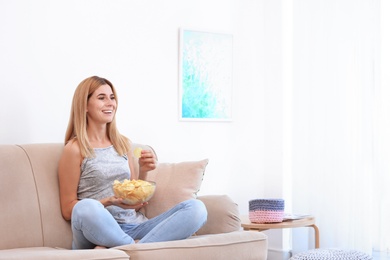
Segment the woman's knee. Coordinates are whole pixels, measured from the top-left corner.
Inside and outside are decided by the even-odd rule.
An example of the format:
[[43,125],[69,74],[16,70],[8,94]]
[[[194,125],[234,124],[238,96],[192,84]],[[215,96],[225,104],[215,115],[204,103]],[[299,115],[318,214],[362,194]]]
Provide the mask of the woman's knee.
[[72,213],[72,219],[78,218],[82,218],[90,216],[96,216],[99,211],[104,210],[104,206],[98,201],[93,199],[85,199],[78,201],[73,208]]
[[204,203],[201,201],[197,199],[192,199],[185,201],[185,202],[189,208],[190,206],[194,219],[198,219],[200,222],[205,223],[207,219],[207,209]]

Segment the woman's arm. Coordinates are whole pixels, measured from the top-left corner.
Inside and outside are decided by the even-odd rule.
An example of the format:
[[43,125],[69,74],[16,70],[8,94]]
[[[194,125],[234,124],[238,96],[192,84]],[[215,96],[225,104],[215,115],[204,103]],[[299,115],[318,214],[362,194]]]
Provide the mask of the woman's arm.
[[81,171],[80,166],[81,166],[82,158],[79,146],[77,141],[71,141],[65,145],[62,155],[60,159],[58,171],[59,180],[60,198],[60,202],[62,215],[66,220],[70,220],[72,212],[74,205],[78,202],[77,193],[78,186],[80,178]]

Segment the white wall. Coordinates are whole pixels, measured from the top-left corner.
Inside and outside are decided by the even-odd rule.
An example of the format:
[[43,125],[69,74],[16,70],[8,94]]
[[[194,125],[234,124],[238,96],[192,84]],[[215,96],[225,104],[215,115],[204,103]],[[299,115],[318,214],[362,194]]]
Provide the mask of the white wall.
[[[220,0],[184,1],[180,0],[158,1],[105,1],[88,0],[54,1],[46,0],[30,1],[24,0],[14,1],[0,0],[0,67],[2,100],[0,104],[0,144],[52,142],[62,142],[68,119],[73,91],[81,80],[92,75],[106,77],[114,83],[119,93],[118,122],[121,132],[135,141],[152,145],[158,152],[160,161],[173,162],[210,158],[201,194],[228,194],[237,201],[242,212],[247,213],[248,200],[264,196],[264,189],[270,178],[264,179],[264,160],[279,152],[279,147],[266,157],[264,151],[264,144],[273,147],[273,127],[267,130],[265,123],[276,127],[272,114],[266,114],[267,105],[272,105],[271,110],[280,104],[264,98],[268,95],[272,97],[275,93],[264,93],[265,84],[271,84],[279,90],[278,74],[279,58],[275,61],[274,54],[279,55],[277,45],[271,53],[264,49],[275,45],[265,38],[265,26],[267,35],[278,35],[272,28],[272,24],[265,24],[264,9],[271,10],[279,6],[271,3],[264,5],[263,1]],[[233,122],[179,122],[178,116],[178,40],[180,27],[232,33],[234,37],[234,73]],[[270,139],[264,140],[265,131]]]
[[[282,46],[281,1],[239,0],[165,0],[136,1],[122,0],[73,0],[63,1],[41,0],[34,1],[22,0],[15,1],[0,0],[0,70],[2,99],[0,103],[0,144],[55,142],[62,142],[67,124],[74,90],[80,81],[89,76],[96,75],[108,78],[117,87],[119,98],[119,108],[117,119],[120,131],[136,142],[150,144],[155,148],[161,162],[175,162],[190,160],[210,159],[200,194],[228,194],[238,203],[241,213],[248,214],[248,200],[256,198],[282,196],[282,134]],[[233,122],[179,122],[178,117],[178,69],[179,27],[231,33],[234,38],[234,57]],[[280,233],[271,234],[270,247],[280,247]]]

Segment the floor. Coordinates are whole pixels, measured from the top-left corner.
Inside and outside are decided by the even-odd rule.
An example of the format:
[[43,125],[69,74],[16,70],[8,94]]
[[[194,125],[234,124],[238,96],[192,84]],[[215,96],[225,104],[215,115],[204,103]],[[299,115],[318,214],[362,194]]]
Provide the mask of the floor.
[[373,254],[373,259],[376,260],[390,260],[390,252],[380,252],[374,251]]

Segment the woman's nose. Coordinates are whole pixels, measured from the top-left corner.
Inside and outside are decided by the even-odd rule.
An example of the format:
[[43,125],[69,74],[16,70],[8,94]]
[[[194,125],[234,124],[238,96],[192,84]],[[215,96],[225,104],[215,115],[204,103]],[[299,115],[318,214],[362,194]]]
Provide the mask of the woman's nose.
[[110,106],[114,106],[116,104],[116,100],[114,99],[108,99],[108,102],[106,104]]

